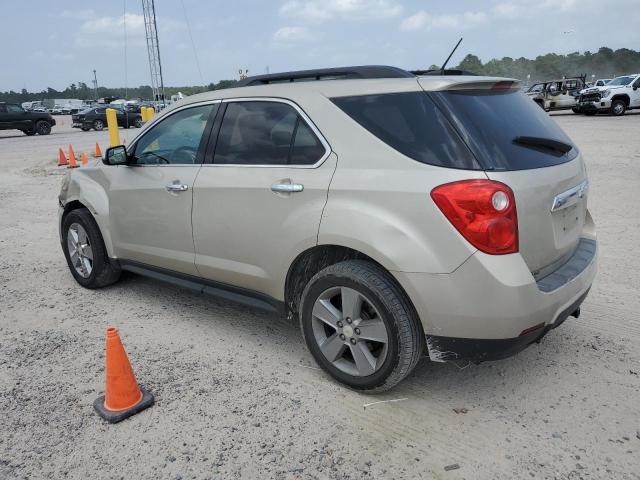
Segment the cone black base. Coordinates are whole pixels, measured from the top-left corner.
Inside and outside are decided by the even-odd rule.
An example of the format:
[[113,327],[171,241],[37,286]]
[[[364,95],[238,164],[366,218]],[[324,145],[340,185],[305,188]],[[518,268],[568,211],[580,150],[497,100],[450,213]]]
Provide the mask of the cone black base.
[[107,410],[104,406],[105,396],[101,396],[94,401],[94,408],[101,417],[110,423],[116,423],[121,421],[153,405],[154,401],[154,397],[153,394],[147,391],[142,387],[140,387],[143,395],[142,399],[135,405],[129,409],[117,411]]

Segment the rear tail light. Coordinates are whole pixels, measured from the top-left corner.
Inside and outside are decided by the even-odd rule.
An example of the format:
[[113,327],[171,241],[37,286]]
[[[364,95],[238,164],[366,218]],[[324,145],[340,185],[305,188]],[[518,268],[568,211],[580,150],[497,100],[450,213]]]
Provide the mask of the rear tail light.
[[446,217],[452,224],[473,246],[486,253],[494,255],[516,253],[518,249],[518,232],[516,206],[513,191],[505,184],[489,180],[466,180],[445,184],[434,188],[431,193],[431,197]]

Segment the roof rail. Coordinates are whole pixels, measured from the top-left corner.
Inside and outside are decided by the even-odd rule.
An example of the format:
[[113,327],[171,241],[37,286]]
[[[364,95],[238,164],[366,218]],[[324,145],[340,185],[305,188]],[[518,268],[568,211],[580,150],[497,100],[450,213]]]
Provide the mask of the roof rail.
[[386,66],[351,66],[349,67],[344,67],[285,72],[281,73],[261,75],[249,77],[238,82],[234,87],[239,87],[263,85],[277,83],[326,80],[359,79],[396,78],[409,78],[414,77],[414,74],[396,67]]
[[441,75],[450,76],[462,76],[460,75],[469,76],[477,76],[477,74],[470,71],[454,69],[445,69],[444,71],[440,69],[430,69],[426,70],[416,70],[409,72],[417,76],[437,76]]

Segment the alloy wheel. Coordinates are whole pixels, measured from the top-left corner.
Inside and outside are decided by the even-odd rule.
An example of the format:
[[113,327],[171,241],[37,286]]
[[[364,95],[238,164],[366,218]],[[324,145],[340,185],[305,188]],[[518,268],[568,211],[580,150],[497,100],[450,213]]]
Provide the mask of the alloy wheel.
[[315,341],[325,358],[336,368],[349,375],[361,377],[371,375],[381,368],[387,356],[388,350],[389,336],[386,324],[373,304],[365,295],[354,289],[346,287],[332,287],[321,294],[315,302],[312,313],[312,327]]
[[625,108],[624,104],[620,102],[618,102],[614,105],[613,110],[615,115],[620,115],[624,112]]
[[67,232],[67,245],[69,257],[74,268],[79,275],[84,278],[88,278],[91,274],[93,269],[93,254],[90,240],[84,227],[78,223],[72,223]]

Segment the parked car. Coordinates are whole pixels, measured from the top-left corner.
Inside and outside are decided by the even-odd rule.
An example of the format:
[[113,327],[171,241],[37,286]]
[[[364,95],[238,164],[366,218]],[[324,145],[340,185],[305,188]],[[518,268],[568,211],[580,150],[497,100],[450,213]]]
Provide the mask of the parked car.
[[63,108],[59,106],[55,106],[47,110],[52,115],[59,115],[63,113]]
[[581,152],[547,115],[519,90],[518,80],[473,76],[417,76],[393,67],[352,67],[260,76],[241,80],[237,87],[190,96],[155,116],[129,145],[107,149],[102,163],[68,171],[59,196],[60,241],[72,276],[85,288],[100,288],[117,281],[123,269],[298,318],[304,338],[316,362],[334,378],[354,389],[382,392],[407,377],[425,352],[434,361],[486,361],[508,357],[536,342],[570,316],[576,316],[596,274],[597,247],[594,224],[587,208],[588,179]]
[[604,86],[612,80],[610,79],[598,79],[591,85],[588,86],[596,86],[596,87],[600,86]]
[[29,136],[37,134],[44,135],[50,134],[52,128],[56,123],[51,114],[46,111],[42,112],[34,110],[28,112],[23,109],[19,104],[15,104],[0,102],[0,130],[19,130]]
[[142,116],[138,113],[126,111],[118,106],[99,106],[88,109],[76,114],[72,115],[72,126],[75,128],[80,128],[84,131],[88,131],[92,128],[97,131],[103,130],[107,125],[106,112],[107,108],[113,108],[116,112],[118,126],[125,128],[135,127],[139,129],[142,125]]
[[615,116],[623,115],[627,109],[628,110],[640,108],[640,74],[634,74],[617,77],[604,86],[588,88],[581,91],[578,100],[577,107],[578,113],[583,113],[587,115],[594,115],[598,113],[608,113]]
[[585,85],[585,77],[574,77],[564,79],[548,81],[532,85],[525,93],[530,97],[545,111],[550,111],[574,109],[576,105],[576,97]]

